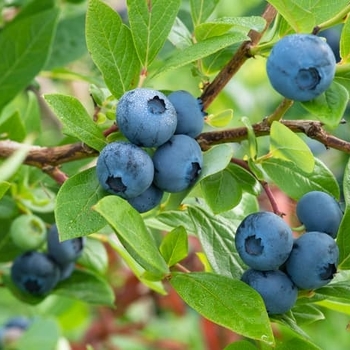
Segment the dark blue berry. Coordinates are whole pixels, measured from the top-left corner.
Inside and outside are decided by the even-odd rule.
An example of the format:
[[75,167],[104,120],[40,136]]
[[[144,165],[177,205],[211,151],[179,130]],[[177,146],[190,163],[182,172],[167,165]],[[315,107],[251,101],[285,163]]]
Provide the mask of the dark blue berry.
[[11,277],[14,284],[22,291],[35,296],[42,296],[50,292],[56,285],[60,277],[60,272],[56,263],[46,254],[36,251],[29,251],[19,256],[15,259],[11,268]]
[[260,271],[252,269],[248,269],[243,273],[241,280],[253,288],[261,295],[268,313],[271,315],[276,314],[282,314],[290,310],[294,305],[297,299],[298,294],[298,290],[289,277],[283,272],[279,270],[271,271]]
[[325,192],[317,191],[311,191],[302,196],[298,202],[296,208],[296,213],[299,220],[305,227],[306,231],[317,231],[324,232],[335,238],[337,234],[339,227],[343,217],[343,213],[338,202],[335,198]]
[[307,232],[295,240],[291,253],[285,265],[286,271],[294,283],[301,289],[311,290],[314,289],[319,288],[329,283],[333,278],[336,272],[339,258],[339,250],[337,245],[333,238],[327,234],[322,232]]
[[335,74],[336,62],[335,57],[330,47],[322,38],[309,34],[292,34],[284,37],[275,44],[267,61],[267,72],[270,82],[274,89],[286,98],[298,101],[308,101],[314,99],[327,90],[333,80]]
[[249,215],[244,219],[238,227],[236,232],[235,241],[236,248],[242,260],[249,266],[257,270],[265,271],[278,269],[287,259],[291,251],[293,244],[293,237],[291,229],[283,219],[277,215],[271,212],[257,212]]
[[150,186],[153,180],[154,172],[154,167],[151,157],[141,148],[131,143],[125,142],[111,142],[101,152],[98,158],[96,168],[97,175],[99,182],[104,189],[110,193],[117,195],[123,198],[128,199],[138,196]]
[[148,88],[136,88],[125,93],[120,99],[117,106],[117,117],[116,119],[119,129],[130,142],[143,147],[157,147],[169,140],[175,131],[177,123],[177,118],[175,108],[164,94],[156,90]]

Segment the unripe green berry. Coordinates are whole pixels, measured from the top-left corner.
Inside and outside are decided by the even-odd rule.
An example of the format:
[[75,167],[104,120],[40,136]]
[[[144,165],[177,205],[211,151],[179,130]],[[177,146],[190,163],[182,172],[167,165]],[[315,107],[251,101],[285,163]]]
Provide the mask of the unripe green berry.
[[45,224],[41,218],[35,215],[31,214],[24,214],[17,217],[12,223],[10,229],[10,235],[15,245],[19,248],[25,251],[30,250],[35,250],[43,244],[46,239],[46,229]]

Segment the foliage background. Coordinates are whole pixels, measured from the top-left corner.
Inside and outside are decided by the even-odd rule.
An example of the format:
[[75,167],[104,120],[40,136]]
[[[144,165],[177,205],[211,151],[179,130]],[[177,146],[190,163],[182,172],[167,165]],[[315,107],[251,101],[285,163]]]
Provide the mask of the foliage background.
[[[182,302],[177,295],[169,290],[170,295],[163,297],[149,290],[138,281],[115,252],[106,245],[105,250],[92,238],[89,242],[91,251],[97,252],[88,264],[94,269],[105,276],[112,285],[117,301],[117,309],[94,305],[56,293],[37,305],[30,305],[19,300],[6,288],[0,288],[0,324],[15,315],[37,316],[41,336],[46,345],[40,345],[42,349],[53,349],[52,340],[62,339],[58,349],[85,349],[88,343],[95,349],[123,349],[127,350],[170,349],[220,349],[239,337],[204,319]],[[49,146],[65,144],[74,139],[64,134],[61,124],[42,98],[42,94],[57,93],[69,94],[77,97],[92,116],[96,111],[90,95],[91,91],[90,83],[102,86],[102,78],[92,61],[85,44],[85,17],[87,2],[75,3],[61,0],[57,3],[61,10],[52,53],[44,69],[35,80],[28,94],[20,93],[0,121],[0,135],[11,131],[10,139],[21,142],[25,140],[27,127],[36,121],[30,117],[39,114],[41,119],[40,133],[36,135],[35,144]],[[249,60],[211,105],[207,112],[214,114],[227,109],[233,109],[233,118],[227,126],[241,126],[241,116],[249,116],[251,123],[257,122],[274,111],[281,98],[269,85],[265,70],[265,58],[258,56],[254,59]],[[350,309],[342,304],[340,313],[323,307],[326,318],[302,327],[318,346],[326,350],[344,350],[350,347],[350,335],[347,330]],[[196,74],[191,65],[157,76],[147,81],[147,85],[162,90],[186,89],[198,96],[202,76]],[[17,200],[25,206],[34,206],[38,204],[30,195],[34,187],[40,192],[44,187],[57,193],[59,185],[37,169],[23,167],[18,170],[21,181]],[[212,17],[260,16],[266,5],[265,1],[257,0],[246,2],[236,1],[233,7],[231,0],[219,0]],[[314,153],[327,164],[335,175],[341,188],[347,156],[335,150],[327,150],[317,142],[305,138]],[[10,198],[5,196],[0,202],[0,227],[5,232],[12,218],[18,214]],[[70,176],[91,163],[91,158],[62,165],[62,171]],[[186,265],[193,271],[201,269],[201,264],[194,252],[200,247],[194,238]],[[189,1],[183,0],[178,17],[192,30]],[[296,103],[287,113],[286,117],[292,119],[313,119]],[[37,350],[37,333],[28,335],[18,349]],[[295,203],[275,189],[281,206],[292,215]],[[52,203],[48,202],[40,215],[48,222],[54,222]],[[105,1],[126,19],[125,6],[122,1]],[[350,130],[348,124],[343,124],[331,132],[345,139]],[[7,6],[11,0],[0,2],[4,17],[13,15],[13,8]],[[287,340],[293,336],[289,331],[276,325],[280,340]],[[235,144],[234,149],[236,157],[242,156],[247,152],[243,144]],[[259,151],[268,150],[268,138],[259,138]],[[168,41],[159,56],[164,59],[173,48]],[[259,200],[261,207],[268,206],[265,195],[260,195]],[[25,5],[28,0],[13,1],[14,5]],[[27,126],[19,121],[21,115],[27,117]],[[102,123],[106,116],[101,113],[98,117]],[[348,122],[349,114],[348,109],[343,117]],[[34,96],[38,96],[40,104],[36,105]],[[82,258],[89,259],[91,253]],[[14,212],[8,215],[13,207]]]

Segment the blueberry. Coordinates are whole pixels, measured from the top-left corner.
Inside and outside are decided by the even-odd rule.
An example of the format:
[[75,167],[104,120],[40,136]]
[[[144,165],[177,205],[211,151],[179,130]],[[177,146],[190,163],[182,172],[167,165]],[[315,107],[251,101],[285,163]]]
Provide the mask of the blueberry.
[[298,289],[287,275],[283,272],[279,270],[269,271],[260,271],[252,269],[248,269],[242,274],[241,280],[253,288],[261,295],[268,313],[271,315],[284,313],[290,310],[294,305],[297,299],[298,293]]
[[186,91],[182,90],[177,90],[168,95],[168,98],[175,108],[177,115],[177,126],[174,134],[184,134],[190,136],[194,138],[198,136],[201,132],[203,128],[204,122],[204,118],[205,114],[202,110],[202,106],[199,100],[195,98],[192,94]]
[[34,250],[44,243],[46,236],[46,229],[45,224],[41,218],[35,215],[31,214],[23,214],[14,219],[11,225],[10,230],[10,235],[12,240],[17,247],[25,251],[30,250]]
[[331,48],[322,38],[309,34],[293,34],[284,37],[275,44],[267,61],[267,72],[270,82],[274,89],[286,98],[298,101],[306,101],[314,99],[328,89],[333,80],[336,66],[336,60]]
[[58,264],[61,269],[66,268],[67,264],[74,262],[79,258],[82,252],[84,245],[85,241],[84,237],[79,237],[62,241],[59,240],[59,235],[57,225],[53,224],[50,228],[47,235],[47,251],[49,256]]
[[14,284],[22,291],[35,296],[43,296],[52,290],[56,285],[60,276],[60,272],[57,265],[47,254],[36,251],[28,251],[15,259],[11,268],[11,277]]
[[24,330],[25,330],[28,328],[32,321],[28,318],[23,316],[18,316],[10,318],[4,325],[4,328],[18,328]]
[[302,196],[298,202],[296,208],[296,213],[299,220],[305,227],[306,231],[318,231],[326,233],[335,238],[337,234],[341,221],[343,217],[343,213],[338,202],[335,198],[325,192],[317,191],[311,191]]
[[174,135],[171,139],[156,150],[153,156],[153,161],[155,169],[154,178],[154,183],[156,186],[164,191],[171,192],[179,192],[188,188],[196,182],[200,173],[203,163],[203,156],[200,148],[197,142],[192,138],[186,135]]
[[159,188],[152,184],[151,186],[138,196],[130,199],[128,201],[132,206],[135,209],[139,212],[142,213],[146,212],[156,207],[161,201],[163,195],[163,191],[159,189]]
[[307,290],[319,288],[329,283],[333,278],[337,270],[337,266],[339,257],[339,250],[337,245],[333,238],[326,233],[312,231],[314,232],[307,232],[295,240],[291,253],[285,265],[286,271],[294,283],[301,289],[305,289]]
[[291,251],[293,244],[293,237],[291,229],[281,217],[271,212],[259,212],[248,215],[241,223],[237,229],[235,237],[235,245],[238,253],[243,261],[252,268],[263,271],[274,270],[278,269],[287,259]]
[[151,157],[141,148],[131,143],[125,142],[111,142],[101,152],[98,158],[96,168],[98,180],[103,188],[110,193],[128,199],[138,196],[150,186],[153,180],[154,172],[154,167]]
[[148,88],[136,88],[125,93],[120,99],[117,106],[117,115],[116,119],[119,129],[130,142],[142,147],[157,147],[169,140],[175,131],[177,123],[177,118],[175,108],[164,94],[156,90]]

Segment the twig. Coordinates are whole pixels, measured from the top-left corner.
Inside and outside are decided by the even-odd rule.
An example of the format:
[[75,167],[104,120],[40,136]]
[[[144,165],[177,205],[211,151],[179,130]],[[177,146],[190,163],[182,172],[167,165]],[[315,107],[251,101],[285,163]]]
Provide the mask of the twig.
[[[303,133],[309,137],[318,141],[324,144],[326,148],[331,148],[336,149],[345,153],[350,154],[350,142],[341,139],[325,131],[321,122],[313,120],[281,120],[280,122],[282,123],[295,133]],[[205,150],[216,144],[239,142],[247,139],[248,132],[246,127],[239,127],[235,128],[204,133],[203,133],[197,137],[197,140],[203,150]],[[270,126],[266,118],[261,122],[253,125],[253,131],[257,137],[269,135],[270,131]]]
[[206,110],[211,103],[231,79],[238,71],[248,58],[252,57],[250,50],[252,47],[257,45],[268,28],[274,19],[277,13],[274,7],[268,4],[262,16],[266,21],[265,29],[261,32],[257,32],[252,29],[248,34],[250,40],[243,42],[236,52],[232,58],[222,70],[218,74],[210,84],[208,84],[202,94],[201,99],[203,103],[203,109]]

